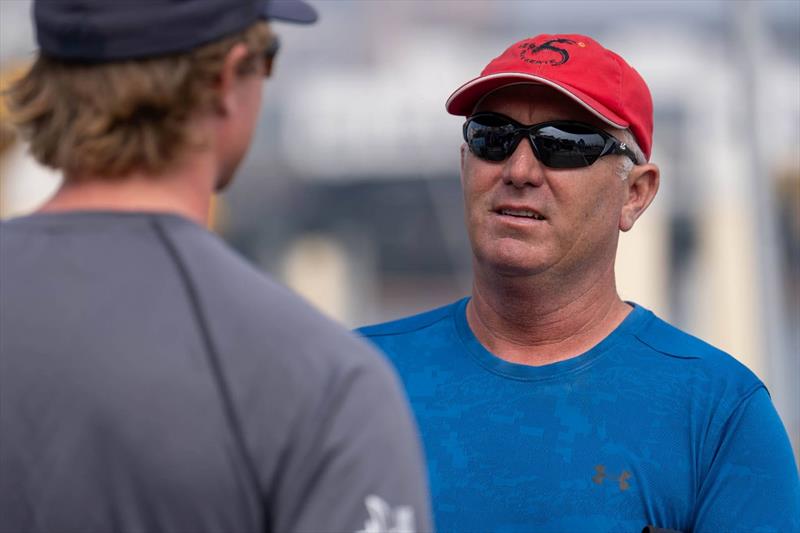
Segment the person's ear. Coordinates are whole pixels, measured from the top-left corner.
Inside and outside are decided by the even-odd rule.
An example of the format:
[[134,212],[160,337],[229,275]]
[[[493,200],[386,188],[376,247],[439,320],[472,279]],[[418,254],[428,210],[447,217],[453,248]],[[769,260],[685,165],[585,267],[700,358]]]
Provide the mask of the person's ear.
[[218,111],[226,116],[237,110],[239,104],[238,93],[239,84],[242,82],[245,61],[248,61],[249,51],[247,47],[242,43],[238,43],[229,50],[224,59],[218,80]]
[[655,164],[648,163],[641,165],[635,165],[624,182],[626,189],[626,199],[620,212],[619,227],[620,231],[627,231],[631,229],[636,221],[652,202],[659,188],[660,176],[659,168]]

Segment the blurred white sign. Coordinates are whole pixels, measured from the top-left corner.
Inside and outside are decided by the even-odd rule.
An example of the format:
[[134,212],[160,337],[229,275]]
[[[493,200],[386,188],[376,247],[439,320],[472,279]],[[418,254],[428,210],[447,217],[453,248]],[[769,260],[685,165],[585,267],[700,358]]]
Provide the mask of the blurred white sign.
[[314,71],[298,83],[284,110],[281,141],[282,151],[288,162],[300,175],[312,179],[345,180],[419,176],[452,175],[458,172],[462,117],[454,117],[445,111],[444,105],[449,94],[464,82],[477,75],[487,50],[480,50],[468,55],[462,36],[438,34],[415,35],[414,44],[406,44],[382,59],[379,66],[347,70]]

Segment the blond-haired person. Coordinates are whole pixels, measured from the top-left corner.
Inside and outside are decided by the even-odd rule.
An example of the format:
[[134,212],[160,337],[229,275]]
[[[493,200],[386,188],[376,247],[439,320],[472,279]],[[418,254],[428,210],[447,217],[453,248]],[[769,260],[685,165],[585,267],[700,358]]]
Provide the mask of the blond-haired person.
[[136,3],[107,0],[36,0],[34,14],[40,52],[31,70],[8,94],[16,119],[40,162],[63,171],[64,185],[37,213],[0,224],[0,530],[19,532],[247,532],[429,530],[427,495],[416,433],[392,372],[376,353],[245,263],[204,227],[212,193],[229,185],[256,126],[265,74],[269,75],[278,42],[266,22],[269,18],[311,23],[317,16],[311,7],[298,1],[232,0],[150,0]]

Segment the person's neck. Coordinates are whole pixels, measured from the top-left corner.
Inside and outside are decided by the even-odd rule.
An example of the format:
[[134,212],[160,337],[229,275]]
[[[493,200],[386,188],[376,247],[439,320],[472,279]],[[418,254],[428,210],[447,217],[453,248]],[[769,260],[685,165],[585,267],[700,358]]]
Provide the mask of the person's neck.
[[215,188],[216,174],[214,162],[209,155],[198,153],[178,161],[162,174],[154,175],[135,171],[125,176],[109,178],[83,174],[66,176],[60,188],[37,212],[46,213],[74,211],[98,211],[153,212],[168,213],[182,216],[202,225],[207,225],[211,200]]
[[472,298],[467,307],[467,319],[471,329],[481,343],[496,356],[511,362],[535,366],[545,365],[572,358],[589,350],[610,334],[624,319],[631,310],[631,306],[622,301],[616,291],[612,262],[607,268],[582,279],[553,283],[542,276],[512,277],[493,274],[483,275],[477,265]]

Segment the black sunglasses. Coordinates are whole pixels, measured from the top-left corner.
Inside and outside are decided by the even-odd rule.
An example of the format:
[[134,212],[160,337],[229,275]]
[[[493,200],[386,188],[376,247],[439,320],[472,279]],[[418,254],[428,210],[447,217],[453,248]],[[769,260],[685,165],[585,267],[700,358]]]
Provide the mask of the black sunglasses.
[[280,48],[280,41],[277,36],[273,36],[270,43],[266,49],[263,54],[264,66],[264,72],[265,77],[269,77],[271,75],[275,58]]
[[611,154],[625,155],[637,164],[636,155],[623,143],[608,133],[585,123],[570,121],[553,121],[530,125],[523,125],[504,115],[497,113],[486,112],[476,114],[468,118],[463,127],[463,136],[471,152],[481,159],[497,162],[507,159],[516,149],[520,141],[525,137],[529,139],[535,156],[544,165],[551,168],[577,168],[591,166],[598,158]]

